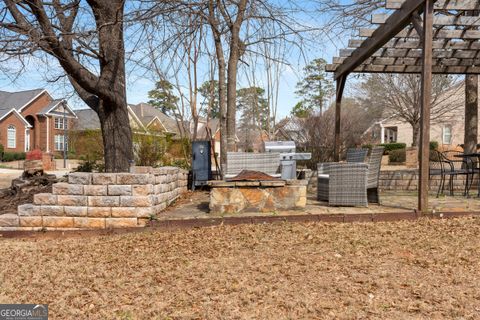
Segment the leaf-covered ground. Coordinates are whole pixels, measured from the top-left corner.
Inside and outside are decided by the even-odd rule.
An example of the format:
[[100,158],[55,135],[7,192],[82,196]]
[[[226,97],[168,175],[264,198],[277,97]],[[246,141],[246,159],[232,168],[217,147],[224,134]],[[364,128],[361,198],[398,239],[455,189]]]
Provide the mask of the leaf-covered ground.
[[393,319],[480,319],[480,218],[463,218],[448,220],[423,220],[408,222],[352,224],[285,224],[228,226],[186,230],[132,233],[123,235],[60,239],[13,239],[0,241],[0,303],[49,303],[51,319],[323,319],[384,318]]

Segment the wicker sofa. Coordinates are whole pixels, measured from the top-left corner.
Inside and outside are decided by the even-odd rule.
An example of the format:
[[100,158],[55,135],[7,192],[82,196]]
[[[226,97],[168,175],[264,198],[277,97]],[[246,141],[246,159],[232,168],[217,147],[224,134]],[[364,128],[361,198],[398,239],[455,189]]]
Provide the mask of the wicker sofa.
[[372,202],[379,203],[379,199],[378,182],[380,173],[381,161],[384,149],[383,147],[374,147],[367,162],[352,162],[352,159],[360,159],[358,148],[356,156],[352,156],[356,151],[350,150],[351,156],[346,163],[319,163],[317,167],[318,171],[318,177],[317,196],[319,201],[328,201],[329,205],[336,206],[368,206],[368,202]]

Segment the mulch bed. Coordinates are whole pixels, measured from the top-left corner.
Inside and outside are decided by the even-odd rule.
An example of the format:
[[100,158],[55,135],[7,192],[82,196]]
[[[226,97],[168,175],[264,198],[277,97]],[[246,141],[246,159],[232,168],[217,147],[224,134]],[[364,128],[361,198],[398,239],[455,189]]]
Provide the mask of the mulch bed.
[[323,318],[440,319],[451,318],[478,319],[480,298],[480,219],[473,217],[456,219],[421,219],[413,221],[341,224],[331,223],[283,223],[259,225],[221,226],[158,232],[146,232],[109,236],[47,240],[29,239],[7,239],[0,242],[0,303],[48,303],[52,319],[88,318],[93,319],[302,319]]

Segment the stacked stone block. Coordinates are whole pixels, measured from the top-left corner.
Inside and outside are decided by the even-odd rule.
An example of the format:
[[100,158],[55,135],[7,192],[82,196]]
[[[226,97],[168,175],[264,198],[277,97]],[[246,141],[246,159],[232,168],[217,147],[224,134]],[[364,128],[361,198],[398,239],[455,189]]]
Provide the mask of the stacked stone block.
[[250,181],[228,182],[217,181],[209,183],[211,187],[209,208],[211,213],[221,214],[228,213],[253,212],[274,212],[280,210],[289,210],[305,208],[307,200],[307,188],[308,180],[289,180],[285,181]]
[[34,195],[34,203],[18,206],[18,228],[23,229],[27,228],[40,229],[96,229],[145,226],[148,220],[169,206],[179,195],[187,190],[187,171],[173,167],[153,168],[149,167],[132,167],[132,173],[73,173],[68,176],[68,183],[57,183],[53,185],[52,193],[43,193]]

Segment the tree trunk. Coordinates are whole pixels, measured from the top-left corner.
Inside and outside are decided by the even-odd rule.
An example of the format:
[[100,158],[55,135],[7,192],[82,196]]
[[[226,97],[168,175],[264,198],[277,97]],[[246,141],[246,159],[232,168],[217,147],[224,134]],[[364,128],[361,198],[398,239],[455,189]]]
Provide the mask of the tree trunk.
[[230,51],[230,55],[228,63],[227,78],[227,110],[226,114],[227,122],[227,150],[230,152],[234,152],[236,148],[236,143],[235,139],[236,135],[236,94],[237,74],[238,62],[239,58],[238,39],[235,42],[233,38],[232,41]]
[[96,109],[100,120],[104,144],[105,172],[129,172],[130,164],[133,160],[133,150],[132,135],[128,113],[126,97],[125,64],[125,54],[122,16],[123,17],[124,2],[120,0],[109,2],[104,2],[89,0],[92,4],[98,29],[100,61],[100,80],[98,84],[98,105]]
[[412,126],[412,147],[417,147],[419,143],[420,127],[419,123],[413,123]]
[[464,151],[467,153],[472,153],[477,151],[478,135],[478,75],[466,75],[465,80],[465,114],[464,137]]
[[101,101],[99,105],[99,113],[98,113],[101,125],[104,148],[105,166],[105,172],[128,172],[130,165],[130,161],[133,160],[132,139],[132,133],[130,128],[127,108],[126,106],[105,107],[103,102]]

